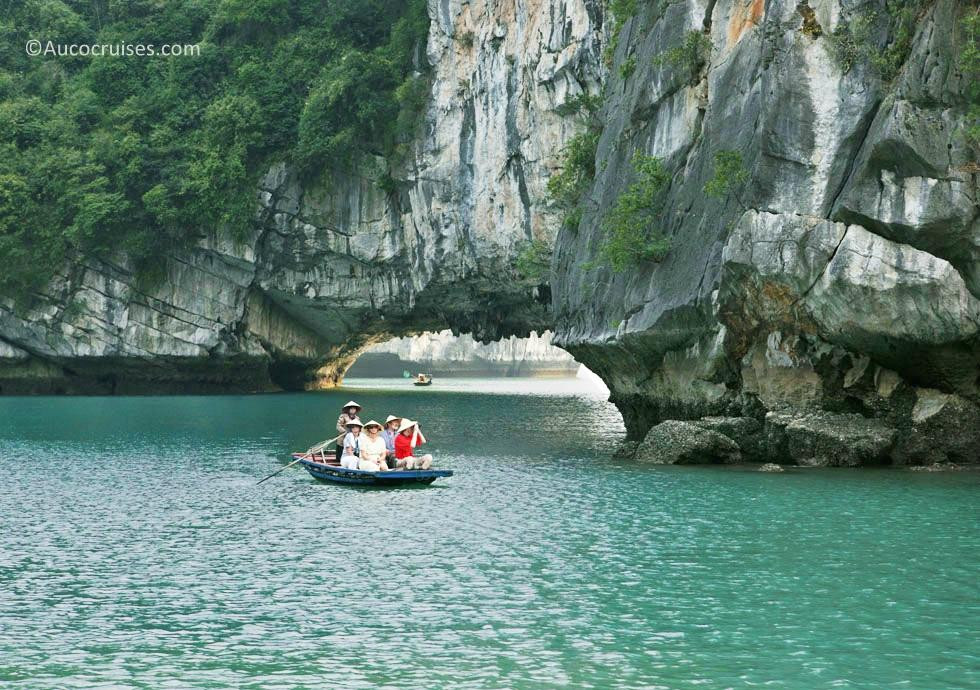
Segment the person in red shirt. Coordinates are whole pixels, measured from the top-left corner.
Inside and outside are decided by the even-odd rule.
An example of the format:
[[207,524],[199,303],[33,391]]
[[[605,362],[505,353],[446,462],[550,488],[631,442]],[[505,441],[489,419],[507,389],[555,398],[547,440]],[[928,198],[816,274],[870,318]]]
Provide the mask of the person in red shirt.
[[395,447],[396,469],[429,469],[432,464],[432,457],[429,453],[416,458],[414,450],[417,446],[426,443],[417,422],[404,418],[395,439]]

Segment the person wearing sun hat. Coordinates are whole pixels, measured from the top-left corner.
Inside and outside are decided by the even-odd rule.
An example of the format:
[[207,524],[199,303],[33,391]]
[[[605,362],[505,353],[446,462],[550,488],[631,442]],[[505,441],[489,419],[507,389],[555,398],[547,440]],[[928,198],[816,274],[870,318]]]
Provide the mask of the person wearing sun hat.
[[425,443],[425,439],[421,432],[417,422],[406,418],[402,420],[395,442],[395,449],[396,467],[400,469],[429,469],[432,464],[432,456],[428,454],[418,457],[414,455],[414,450],[417,446]]
[[375,472],[389,469],[386,463],[387,451],[384,441],[379,435],[382,428],[379,422],[372,420],[364,425],[365,436],[361,436],[358,469]]
[[384,425],[384,429],[381,434],[381,438],[384,440],[389,456],[393,462],[395,450],[394,444],[402,418],[390,414],[385,421]]
[[347,425],[350,421],[356,418],[362,408],[359,404],[352,400],[346,403],[343,407],[336,426],[338,434],[336,441],[336,456],[338,460],[342,458],[343,452],[343,440],[348,432]]
[[361,441],[360,433],[364,425],[359,418],[355,417],[347,423],[347,432],[343,441],[341,454],[339,454],[341,467],[348,469],[358,469]]
[[337,430],[339,434],[345,434],[347,431],[347,425],[349,421],[357,417],[362,408],[363,407],[356,402],[352,400],[346,403],[343,407],[337,422]]

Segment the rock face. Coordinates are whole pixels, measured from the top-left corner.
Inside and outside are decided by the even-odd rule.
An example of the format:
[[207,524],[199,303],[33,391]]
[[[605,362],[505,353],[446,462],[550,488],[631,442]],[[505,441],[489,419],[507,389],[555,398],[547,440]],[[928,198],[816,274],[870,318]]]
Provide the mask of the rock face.
[[896,433],[878,420],[871,420],[858,415],[841,415],[829,413],[813,413],[800,416],[792,416],[770,413],[765,419],[770,449],[785,449],[785,456],[794,459],[797,464],[807,466],[854,466],[887,464]]
[[[259,188],[259,228],[239,245],[210,230],[194,251],[161,259],[165,279],[141,286],[125,262],[68,266],[25,311],[0,298],[0,385],[2,392],[300,388],[333,384],[360,350],[391,337],[447,328],[485,340],[551,328],[559,345],[604,378],[636,444],[665,421],[717,417],[755,420],[720,429],[714,421],[695,428],[738,441],[743,458],[824,464],[973,462],[980,452],[980,297],[980,225],[977,149],[965,136],[968,85],[956,59],[966,40],[960,22],[969,4],[948,0],[923,1],[909,49],[886,81],[867,60],[839,60],[841,29],[879,10],[862,39],[872,52],[891,50],[896,43],[884,4],[837,0],[684,0],[641,3],[612,42],[599,0],[431,0],[428,52],[432,95],[414,152],[390,174],[397,183],[383,192],[370,177],[384,162],[366,160],[357,175],[331,174],[329,183],[307,188],[282,164],[269,171]],[[664,259],[616,274],[601,261],[605,217],[635,176],[635,153],[658,156],[669,176],[657,222],[672,244]],[[555,110],[580,93],[602,94],[596,174],[585,193],[581,223],[561,227],[544,189],[579,121]],[[531,239],[555,245],[550,281],[528,280],[512,264]],[[719,153],[738,154],[741,170],[717,197],[704,193]],[[682,48],[708,42],[703,59]]]
[[450,328],[484,340],[545,330],[552,324],[548,280],[526,281],[513,269],[514,260],[531,239],[553,244],[558,220],[545,204],[545,186],[577,124],[554,111],[569,98],[601,86],[601,17],[598,0],[510,0],[432,0],[427,51],[432,94],[415,149],[399,167],[388,171],[397,183],[385,192],[376,183],[385,161],[363,161],[357,172],[328,174],[323,184],[307,188],[284,164],[271,168],[258,189],[258,228],[239,244],[210,229],[196,250],[160,259],[161,279],[143,286],[122,256],[115,264],[89,262],[65,268],[27,308],[0,297],[0,393],[250,390],[328,386],[336,382],[363,348],[391,337]]
[[[867,62],[858,61],[847,70],[835,57],[835,31],[869,10],[860,3],[819,0],[788,1],[720,0],[713,2],[648,3],[624,25],[607,83],[596,176],[578,229],[563,229],[558,238],[553,295],[557,342],[605,379],[625,419],[630,438],[640,440],[665,419],[694,419],[714,415],[754,418],[765,427],[762,435],[730,429],[748,459],[825,465],[916,463],[980,458],[975,430],[980,396],[980,313],[977,148],[964,138],[967,78],[957,69],[957,56],[965,40],[959,23],[966,6],[951,0],[924,3],[910,47],[893,80],[886,83]],[[603,240],[603,219],[632,178],[632,157],[638,152],[661,157],[670,176],[660,223],[672,246],[665,259],[617,274],[594,261]],[[704,193],[719,152],[737,153],[745,175],[717,199]],[[711,38],[710,55],[703,62],[674,60],[665,51],[683,44],[692,31]],[[880,21],[867,39],[884,51],[894,38]]]
[[732,463],[741,461],[741,454],[737,443],[723,434],[702,428],[695,423],[673,420],[667,420],[653,427],[631,455],[636,459],[657,464],[697,464]]

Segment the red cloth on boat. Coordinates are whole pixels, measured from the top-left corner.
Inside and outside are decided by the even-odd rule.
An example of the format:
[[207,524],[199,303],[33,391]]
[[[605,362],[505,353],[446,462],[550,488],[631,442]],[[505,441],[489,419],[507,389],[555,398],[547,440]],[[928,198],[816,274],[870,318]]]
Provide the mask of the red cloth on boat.
[[[413,450],[412,441],[413,435],[407,436],[399,433],[395,439],[395,458],[400,459],[409,457],[413,455]],[[425,442],[418,438],[416,445],[420,445]]]

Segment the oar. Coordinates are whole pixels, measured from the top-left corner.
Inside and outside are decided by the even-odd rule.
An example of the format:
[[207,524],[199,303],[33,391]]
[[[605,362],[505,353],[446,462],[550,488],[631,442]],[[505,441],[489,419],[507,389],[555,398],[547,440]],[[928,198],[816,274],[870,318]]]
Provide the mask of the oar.
[[321,450],[327,446],[331,441],[329,440],[310,448],[304,455],[257,482],[256,486],[273,477],[279,474],[290,467],[309,457],[314,453]]

